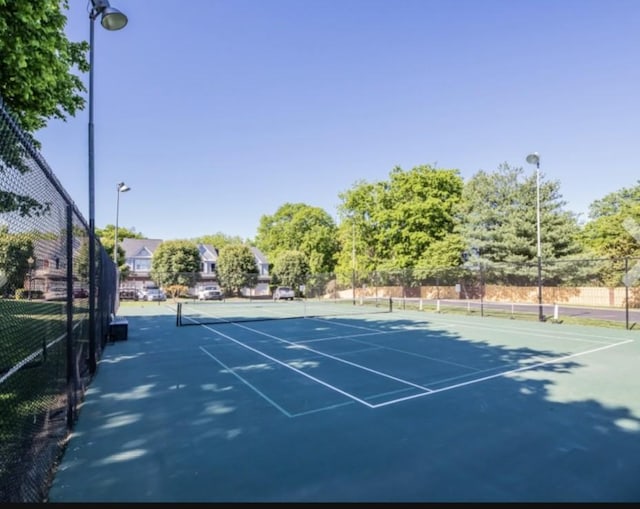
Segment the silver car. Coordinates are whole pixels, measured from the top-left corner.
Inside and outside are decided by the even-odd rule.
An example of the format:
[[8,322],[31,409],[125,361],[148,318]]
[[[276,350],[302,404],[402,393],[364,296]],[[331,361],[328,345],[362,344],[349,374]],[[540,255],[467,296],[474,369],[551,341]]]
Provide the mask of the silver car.
[[157,288],[149,288],[144,293],[144,300],[149,301],[166,301],[166,296],[162,290]]
[[198,293],[198,300],[222,300],[223,296],[221,291],[218,287],[212,286],[204,286]]
[[280,286],[276,288],[276,289],[273,295],[273,300],[293,300],[295,295],[294,296],[294,291],[292,288],[285,286]]

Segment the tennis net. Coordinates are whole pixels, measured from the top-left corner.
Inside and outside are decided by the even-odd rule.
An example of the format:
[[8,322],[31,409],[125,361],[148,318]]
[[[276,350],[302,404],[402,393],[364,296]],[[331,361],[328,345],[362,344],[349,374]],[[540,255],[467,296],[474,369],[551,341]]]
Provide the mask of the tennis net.
[[177,316],[176,325],[181,326],[228,323],[303,318],[335,317],[359,314],[384,313],[392,311],[392,300],[388,297],[372,297],[353,299],[303,299],[291,301],[275,301],[267,300],[245,301],[230,301],[182,302],[177,304]]

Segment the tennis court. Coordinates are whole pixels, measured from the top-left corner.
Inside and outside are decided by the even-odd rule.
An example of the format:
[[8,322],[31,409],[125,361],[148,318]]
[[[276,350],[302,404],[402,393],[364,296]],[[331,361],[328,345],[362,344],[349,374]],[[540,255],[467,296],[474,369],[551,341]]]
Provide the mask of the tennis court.
[[129,339],[108,345],[80,413],[80,417],[52,483],[50,502],[379,502],[640,501],[640,410],[638,369],[640,357],[636,331],[391,309],[383,302],[315,307],[311,302],[257,302],[247,306],[218,302],[185,302],[178,306],[172,303],[133,303],[121,307],[120,314],[129,318]]

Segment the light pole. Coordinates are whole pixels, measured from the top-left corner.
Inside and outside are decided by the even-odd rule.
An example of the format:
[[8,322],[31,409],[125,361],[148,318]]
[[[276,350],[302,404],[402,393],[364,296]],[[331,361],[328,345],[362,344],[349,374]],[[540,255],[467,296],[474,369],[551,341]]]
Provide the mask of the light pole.
[[113,258],[117,270],[118,266],[118,253],[117,249],[118,241],[118,235],[119,213],[119,208],[120,192],[127,192],[132,189],[123,182],[117,183],[117,194],[116,217],[115,227],[114,250]]
[[30,302],[32,295],[32,290],[33,272],[33,268],[35,260],[32,256],[30,256],[27,261],[29,266],[29,280],[28,295],[28,299]]
[[90,22],[89,74],[88,107],[89,111],[88,142],[89,198],[89,261],[88,265],[89,277],[89,366],[91,373],[95,372],[97,366],[95,354],[96,325],[95,320],[96,280],[95,240],[94,171],[95,166],[94,147],[93,99],[94,79],[94,21],[100,14],[102,27],[111,31],[122,29],[127,23],[127,17],[116,9],[112,8],[107,0],[92,0],[92,8],[89,14]]
[[355,238],[356,240],[355,231],[355,221],[352,217],[352,297],[353,303],[355,306],[356,300],[355,288],[356,284],[356,245]]
[[528,155],[525,160],[529,163],[536,165],[536,214],[537,236],[537,267],[538,289],[539,319],[540,321],[544,321],[542,302],[542,269],[541,246],[541,225],[540,202],[540,173],[539,169],[540,165],[540,158],[539,153],[535,152]]

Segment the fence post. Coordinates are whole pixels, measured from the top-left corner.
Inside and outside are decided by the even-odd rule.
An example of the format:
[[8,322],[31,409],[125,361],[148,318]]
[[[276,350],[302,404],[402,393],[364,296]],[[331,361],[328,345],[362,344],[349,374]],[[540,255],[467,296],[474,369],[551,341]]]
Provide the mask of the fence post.
[[74,281],[73,274],[73,230],[72,209],[71,205],[67,204],[66,209],[66,251],[67,265],[66,269],[67,287],[66,330],[66,365],[67,401],[67,428],[71,429],[73,425],[75,409],[75,379],[74,360],[73,329],[73,314],[74,310],[73,301],[73,286]]

